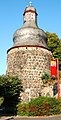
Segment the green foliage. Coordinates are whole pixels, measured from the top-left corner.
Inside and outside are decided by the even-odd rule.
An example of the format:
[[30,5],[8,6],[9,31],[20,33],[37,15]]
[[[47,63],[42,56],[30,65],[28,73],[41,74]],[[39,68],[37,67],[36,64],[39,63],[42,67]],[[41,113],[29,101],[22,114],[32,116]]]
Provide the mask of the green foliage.
[[0,107],[2,103],[3,103],[4,99],[3,97],[0,97]]
[[59,102],[56,98],[44,97],[38,97],[40,98],[32,99],[31,102],[25,103],[19,103],[17,106],[17,114],[21,116],[27,116],[25,115],[30,116],[36,116],[49,115],[57,114],[61,114],[61,99]]
[[50,75],[48,73],[44,73],[46,74],[43,74],[42,79],[43,81],[43,79],[48,80],[50,79]]
[[3,103],[1,104],[1,108],[2,106],[5,110],[4,109],[6,115],[7,114],[13,114],[11,113],[15,114],[16,112],[16,104],[18,103],[19,99],[18,100],[21,90],[22,92],[21,79],[20,81],[17,77],[7,76],[0,76],[0,97],[3,97],[4,99]]
[[23,103],[19,102],[17,106],[17,114],[23,116],[28,116],[29,114],[29,103]]
[[8,97],[12,97],[18,95],[18,94],[21,89],[21,82],[17,77],[7,76],[0,76],[0,96]]
[[61,70],[60,72],[60,84],[61,82]]
[[59,46],[60,42],[60,40],[56,34],[57,33],[52,33],[46,32],[46,34],[48,37],[48,43],[47,44],[49,49],[50,49],[53,53],[55,49]]
[[54,58],[58,58],[59,60],[60,70],[61,68],[61,41],[56,34],[57,33],[52,33],[46,32],[47,37],[48,35],[48,40],[47,44],[49,49],[52,53]]
[[61,41],[58,47],[57,47],[53,53],[54,58],[58,58],[59,60],[59,66],[61,71]]
[[37,107],[41,105],[43,100],[44,100],[44,97],[40,97],[38,98],[30,100],[32,101],[28,104],[31,106],[32,105]]
[[51,78],[49,73],[45,72],[42,76],[41,78],[42,78],[43,83],[47,83],[46,82],[51,80]]

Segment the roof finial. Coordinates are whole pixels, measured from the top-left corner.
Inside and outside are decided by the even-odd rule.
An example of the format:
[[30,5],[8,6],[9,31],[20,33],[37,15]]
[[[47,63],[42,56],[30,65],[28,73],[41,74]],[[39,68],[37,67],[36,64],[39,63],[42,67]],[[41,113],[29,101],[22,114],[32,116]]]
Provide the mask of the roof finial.
[[29,4],[30,2],[30,6],[32,6],[32,2],[30,0]]

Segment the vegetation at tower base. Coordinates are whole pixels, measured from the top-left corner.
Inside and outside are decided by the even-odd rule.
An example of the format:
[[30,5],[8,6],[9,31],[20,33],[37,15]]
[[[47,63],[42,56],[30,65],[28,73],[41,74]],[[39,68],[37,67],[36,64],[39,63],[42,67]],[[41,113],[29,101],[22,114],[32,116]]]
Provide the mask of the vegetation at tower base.
[[46,32],[47,37],[48,35],[48,40],[47,44],[49,49],[52,53],[54,58],[56,59],[57,57],[59,60],[59,66],[61,71],[61,41],[58,37],[56,33],[54,33]]
[[16,114],[16,106],[19,101],[19,98],[18,100],[21,90],[22,92],[21,79],[20,81],[17,77],[7,76],[0,76],[0,97],[3,97],[3,99],[1,99],[1,101],[0,108],[4,111],[1,113],[6,114]]
[[0,97],[0,107],[3,102],[4,98],[2,97]]
[[51,80],[51,78],[48,72],[46,72],[42,75],[41,79],[42,78],[43,83],[47,83],[46,82]]
[[52,115],[61,114],[61,98],[59,102],[56,98],[46,97],[38,97],[40,98],[33,99],[29,102],[25,103],[21,103],[19,102],[17,106],[17,115],[24,116],[39,116],[48,115]]
[[46,86],[46,83],[49,83],[49,85],[53,85],[53,84],[57,83],[57,77],[56,79],[53,75],[51,78],[50,74],[50,70],[49,72],[45,72],[42,76],[41,78],[42,78],[43,85],[44,83]]

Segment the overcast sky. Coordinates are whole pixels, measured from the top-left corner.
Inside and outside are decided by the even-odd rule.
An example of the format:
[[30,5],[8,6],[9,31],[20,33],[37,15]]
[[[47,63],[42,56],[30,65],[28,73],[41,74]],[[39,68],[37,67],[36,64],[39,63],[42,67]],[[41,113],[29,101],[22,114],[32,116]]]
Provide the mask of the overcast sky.
[[[13,35],[15,31],[23,25],[23,14],[25,7],[29,5],[30,0],[0,0],[0,75],[1,75],[6,73],[6,69],[7,55],[7,50],[13,46]],[[61,0],[32,0],[32,5],[36,8],[38,15],[38,24],[39,28],[43,29],[46,33],[46,31],[54,33],[56,33],[60,39],[61,37]]]

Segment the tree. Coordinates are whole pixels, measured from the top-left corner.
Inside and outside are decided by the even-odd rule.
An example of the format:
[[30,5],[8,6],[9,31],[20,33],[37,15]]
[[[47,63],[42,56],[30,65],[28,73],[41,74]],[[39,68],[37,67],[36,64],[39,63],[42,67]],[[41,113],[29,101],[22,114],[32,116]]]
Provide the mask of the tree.
[[2,105],[5,109],[5,113],[8,113],[6,114],[11,113],[15,114],[16,112],[16,104],[18,103],[19,99],[18,100],[21,90],[22,92],[21,79],[20,81],[17,77],[7,76],[0,76],[0,97],[3,97],[4,99],[4,101]]
[[58,37],[56,33],[52,33],[46,32],[46,34],[48,38],[48,40],[47,45],[50,51],[52,52],[53,56],[56,60],[57,57],[59,60],[60,70],[61,68],[61,41]]

